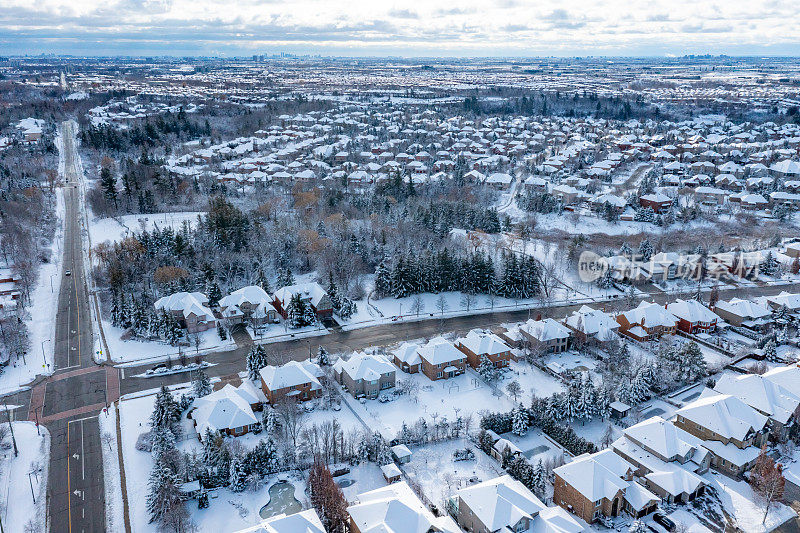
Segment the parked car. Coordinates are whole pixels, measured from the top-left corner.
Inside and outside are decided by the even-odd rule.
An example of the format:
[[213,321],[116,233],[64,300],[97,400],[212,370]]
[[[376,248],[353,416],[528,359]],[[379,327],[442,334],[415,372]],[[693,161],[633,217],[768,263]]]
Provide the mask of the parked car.
[[653,516],[653,520],[667,531],[671,532],[675,530],[676,526],[675,522],[660,512],[656,512]]

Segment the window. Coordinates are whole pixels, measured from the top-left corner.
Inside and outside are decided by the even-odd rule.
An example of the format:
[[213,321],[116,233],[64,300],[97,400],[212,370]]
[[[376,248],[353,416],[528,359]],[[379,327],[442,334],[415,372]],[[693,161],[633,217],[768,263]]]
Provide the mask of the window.
[[443,371],[442,373],[441,371],[437,373],[437,378],[442,378],[443,376]]

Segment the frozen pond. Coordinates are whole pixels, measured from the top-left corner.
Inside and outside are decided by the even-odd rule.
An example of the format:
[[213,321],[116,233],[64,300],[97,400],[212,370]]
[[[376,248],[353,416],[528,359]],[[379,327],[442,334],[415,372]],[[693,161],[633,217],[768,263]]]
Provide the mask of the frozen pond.
[[302,510],[302,504],[294,497],[295,487],[290,483],[282,481],[273,485],[268,491],[270,498],[269,502],[261,508],[259,515],[263,518],[269,518],[283,513],[289,515],[298,512]]

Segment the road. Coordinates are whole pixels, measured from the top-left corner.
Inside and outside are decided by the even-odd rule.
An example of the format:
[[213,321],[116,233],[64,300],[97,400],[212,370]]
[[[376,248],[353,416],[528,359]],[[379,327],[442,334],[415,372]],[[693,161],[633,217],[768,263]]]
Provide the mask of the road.
[[84,267],[81,215],[81,177],[76,147],[74,123],[66,122],[61,125],[65,171],[62,177],[65,206],[64,229],[63,268],[57,311],[54,350],[54,374],[43,380],[37,380],[32,388],[29,406],[29,419],[40,420],[51,433],[51,450],[48,486],[50,532],[81,533],[105,531],[105,498],[100,433],[97,416],[104,406],[108,375],[106,367],[96,365],[93,360],[93,335],[89,304],[89,297]]

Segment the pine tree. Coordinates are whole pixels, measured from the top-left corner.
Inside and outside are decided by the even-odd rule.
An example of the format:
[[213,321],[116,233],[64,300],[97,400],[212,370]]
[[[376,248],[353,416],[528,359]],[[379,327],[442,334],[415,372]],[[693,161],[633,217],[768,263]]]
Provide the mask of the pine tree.
[[760,266],[760,270],[766,275],[771,276],[777,273],[779,265],[778,261],[775,258],[772,251],[768,251],[766,255],[764,260]]
[[705,360],[699,347],[693,340],[685,345],[681,351],[681,361],[680,366],[681,372],[681,376],[684,382],[692,382],[704,377],[708,374]]
[[221,323],[218,322],[217,327],[217,332],[219,337],[221,341],[223,341],[227,340],[227,334],[224,328]]
[[769,339],[763,348],[763,352],[764,356],[767,361],[776,362],[780,362],[777,353],[777,348],[775,340]]
[[277,282],[279,288],[295,285],[295,279],[291,269],[287,267],[287,268],[280,273]]
[[654,253],[653,247],[648,238],[644,238],[641,242],[638,249],[638,253],[642,262],[650,261]]
[[541,459],[540,459],[533,469],[531,479],[531,489],[537,497],[544,498],[546,490],[546,473]]
[[159,460],[155,462],[148,483],[148,493],[146,501],[146,506],[150,523],[159,521],[176,507],[183,504],[180,488],[180,481],[178,475],[165,463]]
[[195,373],[195,378],[192,384],[195,398],[199,398],[207,395],[211,393],[212,389],[209,377],[201,368]]
[[522,407],[518,407],[513,410],[513,415],[512,432],[518,436],[522,436],[526,434],[528,429],[528,415],[526,410]]
[[243,492],[246,487],[247,474],[245,470],[243,462],[240,458],[237,457],[233,459],[230,465],[230,474],[229,485],[232,492]]
[[163,386],[155,398],[154,409],[150,418],[152,428],[160,428],[169,427],[174,423],[180,420],[181,415],[181,411],[179,406],[165,385]]
[[388,267],[386,258],[383,258],[377,266],[375,274],[375,292],[378,298],[386,297],[392,293],[392,280],[391,273]]
[[256,382],[260,380],[260,370],[269,365],[266,350],[260,345],[254,345],[251,349],[247,356],[246,362],[247,364],[248,376],[251,381]]
[[480,359],[479,365],[476,371],[482,376],[484,380],[490,383],[494,382],[499,376],[496,368],[489,358],[485,355],[482,355]]
[[295,293],[291,298],[287,308],[287,313],[290,327],[295,329],[304,327],[309,324],[306,322],[308,314],[306,309],[308,306],[299,293]]
[[317,364],[321,366],[330,366],[330,359],[329,355],[327,351],[324,347],[320,345],[318,351]]

